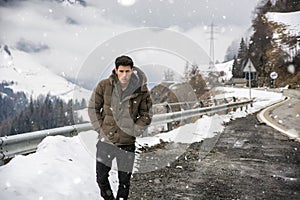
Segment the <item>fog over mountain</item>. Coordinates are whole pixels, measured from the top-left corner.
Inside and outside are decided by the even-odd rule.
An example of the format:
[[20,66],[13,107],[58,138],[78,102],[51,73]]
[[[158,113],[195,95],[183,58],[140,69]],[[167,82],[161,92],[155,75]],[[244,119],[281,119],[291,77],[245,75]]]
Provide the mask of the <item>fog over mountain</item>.
[[[131,31],[149,27],[156,27],[173,31],[191,40],[203,50],[207,58],[209,52],[210,24],[213,23],[215,33],[214,38],[215,60],[223,61],[226,50],[233,40],[242,36],[251,25],[254,8],[258,1],[248,0],[214,0],[198,1],[194,0],[178,1],[173,0],[163,1],[120,0],[116,1],[103,1],[93,0],[89,1],[79,0],[46,0],[42,1],[36,0],[24,1],[20,0],[2,1],[0,3],[0,43],[27,53],[42,65],[61,75],[71,79],[76,79],[88,57],[94,50],[106,41],[112,41],[118,35]],[[168,55],[169,58],[155,50],[156,57],[146,55],[150,52],[141,49],[146,47],[141,45],[139,56],[133,55],[137,66],[159,66],[163,65],[173,70],[177,70],[182,73],[186,60],[182,59],[183,55]],[[90,70],[86,74],[85,80],[90,80],[90,75],[99,76],[113,63],[113,58],[121,54],[130,53],[133,49],[124,49],[123,52],[117,50],[124,46],[120,43],[111,49],[109,60],[101,61],[104,56],[100,54],[98,60],[93,61],[97,67]],[[157,75],[150,77],[150,80],[157,81],[162,77],[163,70],[158,67],[152,71],[158,71]],[[178,48],[183,45],[181,41],[174,41],[171,37],[161,43],[168,41],[170,44],[177,43]],[[175,52],[171,47],[164,47],[169,52]],[[139,34],[139,37],[147,40],[147,36]],[[130,39],[126,43],[135,42],[134,38]],[[190,63],[196,62],[193,58]],[[93,74],[98,70],[98,74]]]

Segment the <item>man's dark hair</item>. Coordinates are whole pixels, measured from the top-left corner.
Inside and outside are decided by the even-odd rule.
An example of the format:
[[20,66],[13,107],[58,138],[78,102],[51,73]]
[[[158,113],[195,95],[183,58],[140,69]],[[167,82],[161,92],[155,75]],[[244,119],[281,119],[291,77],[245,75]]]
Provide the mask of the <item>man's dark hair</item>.
[[120,65],[126,66],[130,66],[132,68],[134,64],[132,59],[128,56],[123,55],[121,56],[116,58],[115,62],[115,66],[117,70]]

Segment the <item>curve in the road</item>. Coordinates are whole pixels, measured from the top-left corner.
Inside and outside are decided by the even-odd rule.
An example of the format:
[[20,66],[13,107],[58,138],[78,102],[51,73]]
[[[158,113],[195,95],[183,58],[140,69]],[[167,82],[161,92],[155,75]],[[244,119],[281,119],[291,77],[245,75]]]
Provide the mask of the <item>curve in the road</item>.
[[300,142],[300,139],[297,134],[294,133],[290,131],[286,128],[279,124],[274,120],[270,117],[270,113],[276,108],[282,105],[283,104],[287,103],[290,99],[288,96],[285,100],[271,106],[266,108],[257,114],[257,117],[260,122],[262,122],[288,136],[288,137],[297,141]]

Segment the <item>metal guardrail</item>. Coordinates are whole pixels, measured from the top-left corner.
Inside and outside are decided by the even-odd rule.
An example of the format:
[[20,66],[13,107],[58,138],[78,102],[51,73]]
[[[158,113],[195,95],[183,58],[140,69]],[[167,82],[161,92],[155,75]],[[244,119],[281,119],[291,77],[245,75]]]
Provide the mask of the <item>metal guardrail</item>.
[[168,102],[156,104],[152,106],[154,107],[158,107],[162,106],[169,107],[178,105],[183,106],[181,105],[189,106],[193,105],[194,106],[206,103],[207,104],[209,102],[216,105],[218,101],[219,102],[221,101],[227,104],[229,99],[233,99],[235,102],[236,98],[234,97],[229,97],[228,99],[224,98],[215,99],[217,98],[203,100],[199,101],[192,101],[180,102],[168,103]]
[[[25,154],[30,153],[36,151],[38,145],[45,137],[50,136],[60,135],[67,136],[73,136],[78,134],[78,132],[92,130],[93,126],[89,123],[82,124],[69,126],[33,132],[20,134],[11,136],[0,137],[0,165],[3,160],[11,158],[19,154]],[[246,101],[236,102],[219,105],[211,107],[206,107],[189,110],[160,114],[154,115],[151,125],[160,125],[168,123],[186,119],[197,116],[202,115],[214,113],[232,108],[236,108],[246,106],[253,103],[253,100],[248,100]]]
[[246,100],[248,101],[235,102],[219,105],[211,107],[206,107],[189,110],[185,110],[183,111],[160,114],[154,115],[153,118],[151,125],[156,125],[163,124],[176,121],[182,120],[201,115],[209,114],[229,109],[230,108],[235,108],[245,106],[247,106],[253,102],[253,100]]
[[85,123],[87,124],[82,124],[62,127],[58,128],[51,129],[32,132],[15,135],[10,136],[0,137],[0,160],[2,160],[14,157],[15,155],[22,154],[30,153],[35,151],[37,147],[37,146],[45,137],[50,136],[60,135],[67,136],[72,136],[77,135],[78,132],[90,130],[92,129],[92,125],[89,123]]

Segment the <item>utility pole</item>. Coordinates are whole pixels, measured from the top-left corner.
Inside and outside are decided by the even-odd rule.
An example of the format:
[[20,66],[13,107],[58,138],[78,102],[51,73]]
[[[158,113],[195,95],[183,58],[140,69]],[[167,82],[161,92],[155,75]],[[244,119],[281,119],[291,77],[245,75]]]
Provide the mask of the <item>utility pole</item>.
[[213,64],[215,63],[214,58],[214,39],[215,41],[214,34],[214,30],[215,24],[214,26],[213,21],[210,26],[210,48],[209,55],[210,59],[209,64],[209,69],[214,69],[215,65]]

